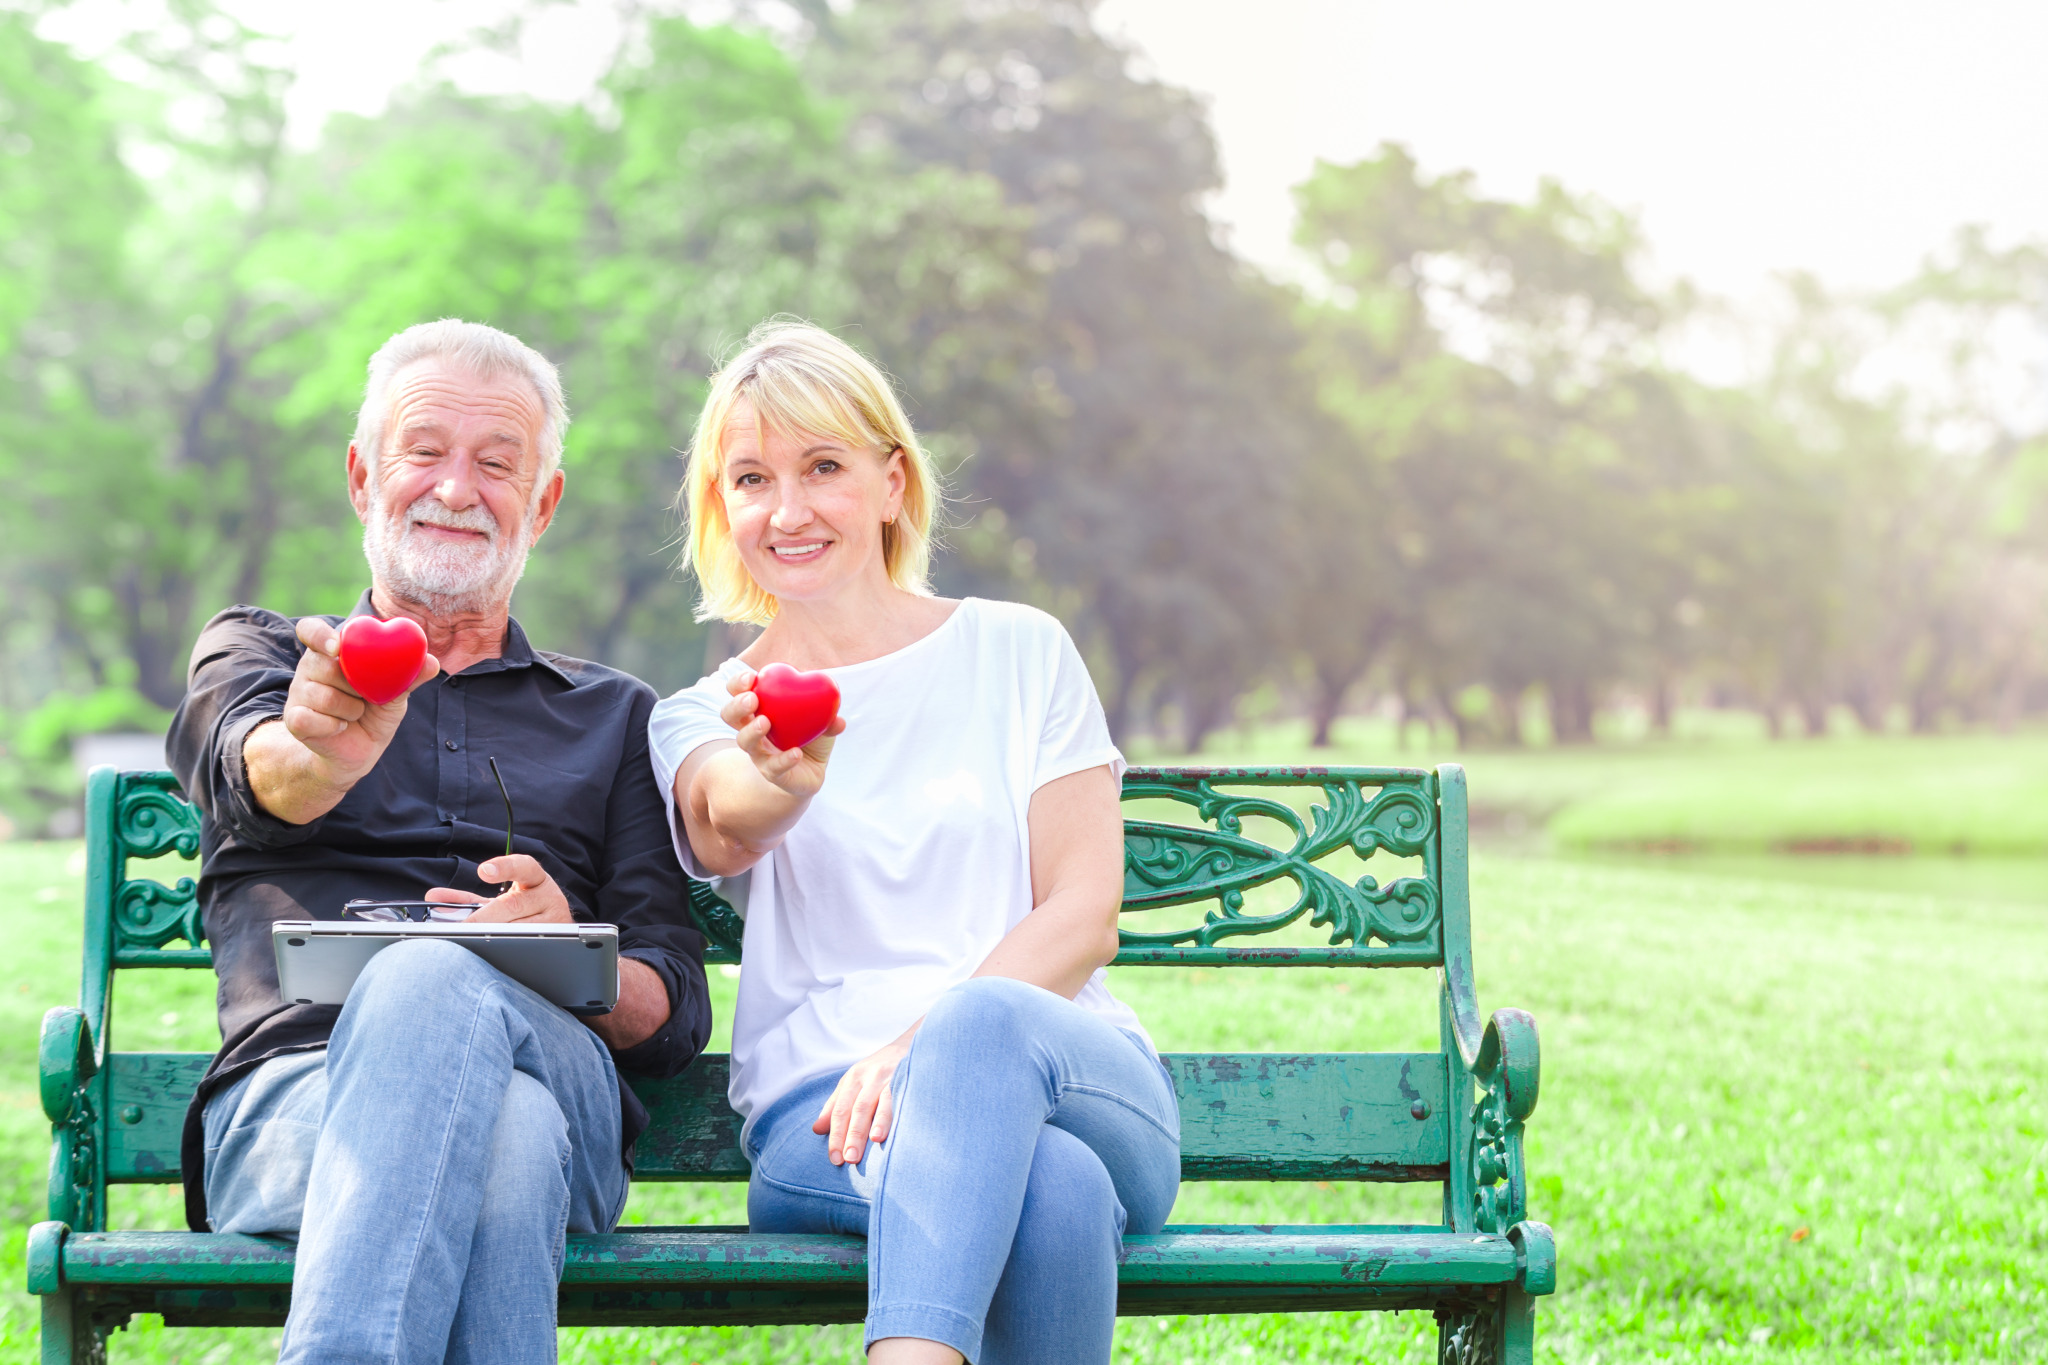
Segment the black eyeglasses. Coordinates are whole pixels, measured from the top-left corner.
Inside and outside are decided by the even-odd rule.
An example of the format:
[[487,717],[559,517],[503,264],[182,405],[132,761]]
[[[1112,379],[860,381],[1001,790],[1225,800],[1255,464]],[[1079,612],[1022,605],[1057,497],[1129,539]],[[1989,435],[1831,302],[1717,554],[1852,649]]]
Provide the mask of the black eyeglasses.
[[474,904],[419,901],[383,901],[358,899],[345,902],[343,919],[377,922],[464,922],[476,908]]
[[[475,905],[419,901],[389,901],[359,899],[347,902],[344,907],[343,918],[377,922],[458,922],[468,919]],[[506,855],[512,854],[514,843],[514,809],[496,759],[493,755],[486,760],[501,793],[506,815]]]
[[487,761],[501,793],[506,814],[506,843],[505,851],[508,856],[513,852],[514,824],[513,806],[496,760],[493,755]]

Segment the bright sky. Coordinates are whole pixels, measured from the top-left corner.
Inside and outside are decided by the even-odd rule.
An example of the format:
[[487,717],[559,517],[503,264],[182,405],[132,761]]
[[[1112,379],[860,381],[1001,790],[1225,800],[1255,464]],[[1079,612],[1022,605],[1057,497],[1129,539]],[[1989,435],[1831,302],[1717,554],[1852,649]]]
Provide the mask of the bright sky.
[[1964,222],[1988,223],[1999,240],[2048,239],[2048,4],[2033,0],[1718,0],[1710,5],[1614,0],[1260,0],[1105,0],[1099,16],[1149,51],[1164,77],[1210,95],[1230,182],[1216,208],[1247,255],[1269,263],[1284,257],[1291,219],[1287,190],[1317,159],[1353,160],[1387,139],[1405,142],[1429,171],[1472,168],[1491,192],[1525,196],[1545,174],[1638,213],[1661,267],[1722,293],[1748,294],[1773,271],[1804,267],[1839,285],[1882,285],[1902,278]]
[[[1161,77],[1208,97],[1229,181],[1213,208],[1248,257],[1285,270],[1292,211],[1288,191],[1319,159],[1352,160],[1389,138],[1407,143],[1430,172],[1471,167],[1489,192],[1525,196],[1546,173],[1639,214],[1664,273],[1686,275],[1717,293],[1751,296],[1772,272],[1803,267],[1840,286],[1882,285],[1902,278],[1964,222],[1988,223],[2001,243],[2048,234],[2048,85],[2039,68],[2048,47],[2048,4],[2032,0],[1719,0],[1712,6],[1620,0],[1257,0],[1101,0],[1099,21],[1145,51]],[[236,0],[235,8],[265,29],[292,34],[295,123],[305,135],[335,108],[374,112],[431,47],[503,12],[502,0]],[[609,4],[589,0],[545,15],[522,63],[469,64],[464,83],[572,99],[586,90],[617,42]],[[87,0],[78,23],[91,14],[121,0]]]

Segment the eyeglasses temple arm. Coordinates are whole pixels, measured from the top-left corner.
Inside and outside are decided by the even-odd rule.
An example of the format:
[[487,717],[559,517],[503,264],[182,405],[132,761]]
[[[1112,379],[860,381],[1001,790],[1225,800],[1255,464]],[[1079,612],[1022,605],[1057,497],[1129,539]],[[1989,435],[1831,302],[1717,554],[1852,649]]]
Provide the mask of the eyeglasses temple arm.
[[501,793],[505,809],[506,819],[506,854],[511,854],[513,850],[514,815],[512,802],[496,760],[493,755],[487,761]]

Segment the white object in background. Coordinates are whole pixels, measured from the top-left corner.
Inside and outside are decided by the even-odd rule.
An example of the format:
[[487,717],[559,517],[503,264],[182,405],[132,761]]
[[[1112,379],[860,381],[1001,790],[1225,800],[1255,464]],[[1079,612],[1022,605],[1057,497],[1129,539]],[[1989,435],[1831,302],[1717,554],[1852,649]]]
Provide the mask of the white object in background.
[[109,765],[122,770],[161,770],[167,767],[164,736],[138,732],[113,732],[77,736],[72,742],[72,757],[81,776],[95,766]]

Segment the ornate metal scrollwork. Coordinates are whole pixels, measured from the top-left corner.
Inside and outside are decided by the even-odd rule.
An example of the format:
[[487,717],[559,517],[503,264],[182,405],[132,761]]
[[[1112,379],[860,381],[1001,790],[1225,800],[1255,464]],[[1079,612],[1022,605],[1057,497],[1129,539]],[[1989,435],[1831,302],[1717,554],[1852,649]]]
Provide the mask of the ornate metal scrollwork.
[[67,1122],[53,1126],[53,1142],[57,1149],[50,1174],[49,1216],[80,1230],[96,1230],[101,1220],[100,1196],[92,1182],[96,1164],[97,1112],[87,1087],[82,1083],[77,1092],[73,1114]]
[[[1127,819],[1124,909],[1131,912],[1212,899],[1217,904],[1196,927],[1164,932],[1124,932],[1125,945],[1216,944],[1231,937],[1269,933],[1309,915],[1309,924],[1330,929],[1330,943],[1363,946],[1372,938],[1391,945],[1435,942],[1442,914],[1434,881],[1436,812],[1426,773],[1346,773],[1341,770],[1137,770],[1126,775],[1124,800],[1166,799],[1190,806],[1209,828]],[[1365,859],[1380,851],[1424,860],[1429,876],[1399,878],[1382,887],[1370,874],[1350,883],[1316,863],[1345,847]],[[1244,913],[1246,891],[1284,878],[1294,881],[1299,891],[1292,906],[1268,916]],[[1319,787],[1327,804],[1311,805],[1307,818],[1282,800],[1221,788],[1251,785]],[[1247,818],[1266,818],[1293,832],[1293,846],[1280,851],[1243,834]]]
[[1475,1222],[1481,1232],[1504,1234],[1527,1215],[1522,1145],[1523,1124],[1508,1113],[1503,1090],[1497,1086],[1480,1094],[1473,1110],[1472,1160]]
[[1439,1365],[1497,1365],[1502,1358],[1499,1307],[1488,1307],[1452,1311],[1439,1309]]
[[1474,1220],[1479,1231],[1504,1234],[1526,1218],[1527,1183],[1523,1147],[1523,1130],[1540,1094],[1540,1046],[1534,1021],[1525,1011],[1504,1008],[1493,1013],[1472,1069],[1479,1088],[1474,1101],[1468,1155],[1474,1191]]
[[174,779],[168,774],[132,773],[124,775],[115,824],[116,834],[128,858],[158,858],[174,851],[186,859],[198,858],[200,848],[200,818],[197,809],[178,794]]
[[707,884],[691,879],[688,888],[690,917],[715,950],[710,956],[726,956],[735,961],[739,961],[744,930],[744,922],[736,910]]
[[[115,816],[115,833],[126,859],[148,859],[174,853],[187,859],[198,857],[200,845],[199,811],[180,795],[169,773],[125,773]],[[176,938],[197,946],[204,942],[204,927],[193,878],[181,877],[173,887],[145,878],[124,881],[116,890],[113,915],[119,948],[159,948]]]
[[204,942],[204,927],[194,880],[184,876],[172,887],[146,878],[124,882],[116,893],[114,917],[121,947],[158,948],[175,938],[197,946]]

